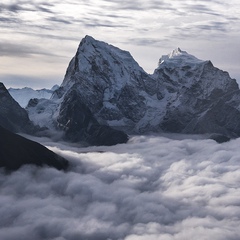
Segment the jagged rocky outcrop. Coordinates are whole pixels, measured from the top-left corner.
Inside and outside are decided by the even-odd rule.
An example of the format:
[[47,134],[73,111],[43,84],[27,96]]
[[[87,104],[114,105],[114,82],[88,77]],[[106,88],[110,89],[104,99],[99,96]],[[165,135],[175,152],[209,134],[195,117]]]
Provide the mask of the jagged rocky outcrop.
[[68,161],[49,150],[45,147],[35,142],[13,133],[7,130],[0,126],[0,167],[3,167],[8,170],[16,170],[22,166],[26,164],[33,164],[38,166],[42,166],[46,165],[55,168],[59,170],[66,170],[68,166]]
[[36,129],[37,129],[29,119],[27,111],[20,106],[11,96],[8,91],[5,87],[3,83],[0,83],[0,126],[2,126],[7,129],[13,132],[19,132],[32,133],[36,131]]
[[[213,133],[222,134],[232,138],[240,135],[240,115],[239,108],[240,98],[238,85],[235,80],[230,78],[228,73],[214,67],[210,61],[202,61],[178,48],[169,54],[160,58],[158,67],[152,75],[147,74],[138,64],[129,53],[106,43],[97,40],[87,35],[81,42],[75,55],[68,66],[62,85],[53,94],[52,99],[47,101],[40,100],[31,104],[27,108],[30,114],[30,118],[42,126],[52,126],[64,130],[67,138],[79,140],[81,135],[86,140],[93,139],[98,131],[93,128],[89,132],[89,127],[97,123],[105,128],[105,134],[109,130],[117,129],[130,134],[153,132],[158,131],[184,133]],[[115,139],[123,139],[120,131],[119,136]]]
[[93,115],[89,109],[82,101],[81,97],[78,92],[74,89],[73,89],[64,96],[63,102],[61,105],[59,115],[57,119],[60,128],[65,131],[65,139],[74,142],[79,142],[92,145],[114,145],[120,143],[124,143],[128,140],[128,136],[124,133],[104,125],[100,125]]
[[180,49],[176,49],[170,54],[161,58],[159,62],[159,66],[155,71],[153,76],[157,81],[161,81],[168,91],[168,106],[163,120],[160,125],[162,130],[172,132],[197,133],[219,133],[231,136],[239,136],[240,125],[239,124],[240,114],[236,104],[230,103],[231,98],[236,98],[239,93],[236,80],[230,78],[228,73],[214,67],[210,61],[202,61]]
[[83,103],[87,106],[97,119],[100,124],[107,125],[129,131],[143,118],[146,113],[148,107],[146,104],[157,92],[156,85],[156,81],[145,72],[132,57],[129,52],[124,51],[106,43],[96,40],[87,35],[81,42],[75,56],[71,61],[60,89],[54,94],[54,98],[60,98],[65,94],[72,89],[76,89],[81,97]]

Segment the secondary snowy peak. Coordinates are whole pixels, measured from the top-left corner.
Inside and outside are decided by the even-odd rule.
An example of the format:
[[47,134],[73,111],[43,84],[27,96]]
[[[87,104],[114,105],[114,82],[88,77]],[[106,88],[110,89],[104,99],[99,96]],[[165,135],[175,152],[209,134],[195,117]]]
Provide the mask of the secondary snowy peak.
[[212,97],[217,98],[222,95],[230,92],[239,88],[235,80],[230,78],[228,73],[217,68],[210,61],[206,61],[200,60],[194,56],[189,54],[185,51],[178,48],[172,51],[171,53],[160,58],[160,63],[158,67],[154,72],[153,76],[156,80],[161,81],[166,88],[171,92],[180,92],[186,88],[189,89],[188,91],[202,99]]
[[189,65],[196,64],[204,62],[204,61],[201,60],[192,55],[187,53],[186,51],[183,51],[179,48],[177,48],[172,51],[172,52],[167,55],[163,55],[160,59],[159,62],[159,66],[163,64],[170,64],[185,65]]

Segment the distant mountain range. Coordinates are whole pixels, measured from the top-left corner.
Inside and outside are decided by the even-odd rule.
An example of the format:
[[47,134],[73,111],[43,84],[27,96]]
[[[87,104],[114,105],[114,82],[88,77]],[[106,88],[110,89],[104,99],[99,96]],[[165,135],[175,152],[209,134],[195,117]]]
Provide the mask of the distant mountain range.
[[20,90],[9,89],[12,96],[20,102],[22,106],[26,106],[29,118],[35,125],[53,132],[62,132],[64,140],[94,145],[110,145],[127,142],[129,134],[143,134],[153,132],[163,132],[199,134],[220,134],[231,138],[240,136],[240,92],[236,80],[230,78],[228,73],[217,68],[209,61],[203,61],[178,48],[160,58],[158,66],[153,74],[147,74],[132,57],[130,53],[101,41],[96,40],[87,35],[80,43],[75,55],[70,62],[61,86],[53,90],[41,90],[38,94],[34,93],[34,97],[28,103],[24,95],[24,91],[33,92],[27,88]]
[[18,102],[21,107],[25,108],[27,105],[30,99],[34,99],[35,98],[39,99],[43,98],[46,99],[50,99],[54,91],[58,89],[59,87],[58,85],[54,85],[51,89],[45,89],[35,90],[31,88],[26,87],[22,88],[9,88],[8,90],[11,96]]

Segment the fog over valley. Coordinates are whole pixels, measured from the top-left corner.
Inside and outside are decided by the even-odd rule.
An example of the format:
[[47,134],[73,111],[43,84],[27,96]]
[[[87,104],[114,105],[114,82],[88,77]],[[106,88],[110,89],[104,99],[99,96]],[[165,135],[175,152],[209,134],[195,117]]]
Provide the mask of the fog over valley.
[[77,145],[71,145],[63,142],[55,143],[46,138],[33,138],[70,161],[70,168],[65,172],[46,167],[40,168],[34,166],[26,165],[14,172],[6,174],[1,168],[0,177],[0,239],[9,240],[38,240],[43,239],[66,240],[89,239],[120,239],[129,240],[140,239],[163,240],[208,239],[223,240],[227,239],[238,240],[240,235],[240,214],[239,203],[240,197],[239,138],[220,144],[203,136],[187,135],[166,135],[159,136],[132,136],[127,144],[120,144],[109,147],[94,147],[82,148]]

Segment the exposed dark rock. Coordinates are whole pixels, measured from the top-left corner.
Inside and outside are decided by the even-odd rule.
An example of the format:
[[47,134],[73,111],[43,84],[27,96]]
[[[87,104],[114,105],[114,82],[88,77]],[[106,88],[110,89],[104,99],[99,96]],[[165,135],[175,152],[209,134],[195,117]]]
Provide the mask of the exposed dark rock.
[[214,134],[210,135],[209,139],[215,140],[217,143],[222,143],[230,141],[230,138],[224,135],[220,134]]
[[[217,133],[232,137],[240,136],[240,93],[238,85],[235,79],[231,79],[228,73],[217,68],[209,61],[202,61],[178,48],[171,53],[160,58],[158,67],[152,75],[147,74],[137,63],[129,53],[106,43],[97,40],[87,35],[81,42],[75,55],[69,64],[62,85],[53,95],[53,99],[48,103],[56,106],[45,123],[53,122],[53,126],[58,124],[65,132],[65,137],[74,141],[85,141],[91,144],[102,144],[108,138],[110,143],[125,142],[127,138],[124,133],[116,132],[115,140],[108,137],[113,128],[123,131],[129,134],[142,134],[150,132],[197,133]],[[37,105],[30,114],[39,114],[42,102]],[[51,112],[52,107],[44,107],[44,111]],[[74,96],[70,97],[74,90]]]
[[59,127],[65,131],[65,138],[73,142],[81,142],[86,144],[95,145],[114,145],[120,143],[126,143],[128,140],[128,136],[124,132],[113,129],[108,126],[100,125],[93,115],[89,109],[82,101],[80,96],[77,91],[73,89],[73,90],[68,93],[65,97],[61,105],[60,112],[57,120],[59,124]]
[[49,150],[45,147],[40,144],[13,133],[7,130],[0,126],[0,167],[4,167],[8,170],[16,170],[22,166],[26,164],[33,164],[38,166],[42,166],[47,165],[55,168],[59,170],[66,170],[68,166],[68,161]]
[[160,127],[165,131],[171,132],[196,133],[217,133],[226,135],[230,137],[240,136],[240,112],[236,103],[231,99],[239,99],[238,85],[235,79],[231,79],[228,73],[217,68],[209,61],[202,61],[187,53],[178,49],[173,52],[169,55],[164,57],[164,59],[156,70],[153,76],[167,88],[169,93],[168,96],[169,101],[166,109],[166,113],[163,119],[160,123]]
[[29,119],[27,111],[20,106],[11,96],[3,84],[4,83],[0,83],[0,125],[9,130],[13,132],[20,132],[31,133],[35,132],[37,128],[35,127]]

